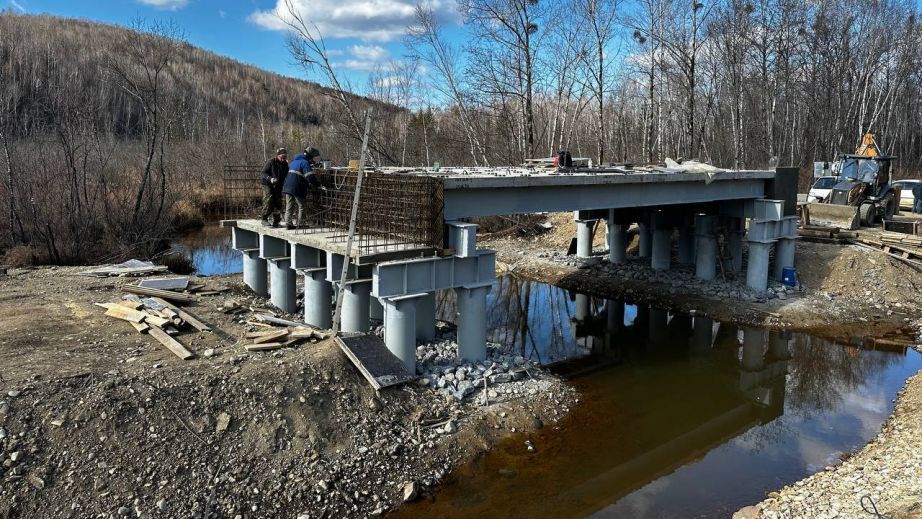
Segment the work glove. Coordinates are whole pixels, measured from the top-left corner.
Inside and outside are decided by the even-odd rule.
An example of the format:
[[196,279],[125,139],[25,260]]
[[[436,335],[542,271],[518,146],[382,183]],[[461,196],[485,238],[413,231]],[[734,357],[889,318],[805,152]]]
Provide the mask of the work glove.
[[277,178],[271,178],[270,181],[271,184],[276,184],[278,180]]

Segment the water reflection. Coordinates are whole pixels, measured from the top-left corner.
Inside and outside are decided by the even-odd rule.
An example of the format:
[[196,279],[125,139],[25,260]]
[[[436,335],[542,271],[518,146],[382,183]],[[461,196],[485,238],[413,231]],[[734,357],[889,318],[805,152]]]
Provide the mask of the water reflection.
[[190,257],[198,275],[207,276],[242,273],[242,259],[241,254],[233,249],[230,237],[230,232],[216,224],[209,224],[204,227],[180,236],[174,240],[172,247],[183,251]]
[[[529,437],[538,447],[537,454],[528,454],[519,438],[510,439],[476,462],[462,468],[434,499],[408,508],[397,515],[520,517],[525,516],[578,517],[593,514],[618,517],[725,517],[743,505],[759,501],[766,493],[835,462],[841,454],[859,448],[875,434],[891,410],[891,401],[907,377],[922,367],[921,357],[911,350],[871,351],[799,334],[744,327],[655,308],[573,294],[548,285],[506,277],[498,281],[489,299],[491,338],[517,352],[546,363],[557,362],[554,369],[571,375],[584,400],[564,421],[560,430],[548,427]],[[441,317],[450,319],[454,306],[449,295],[440,301]]]

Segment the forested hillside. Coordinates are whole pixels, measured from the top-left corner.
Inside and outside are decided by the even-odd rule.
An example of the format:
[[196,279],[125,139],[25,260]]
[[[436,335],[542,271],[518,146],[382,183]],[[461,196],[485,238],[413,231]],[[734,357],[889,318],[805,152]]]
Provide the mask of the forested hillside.
[[[59,263],[94,261],[109,257],[149,253],[175,224],[194,217],[220,194],[222,164],[262,164],[279,144],[295,150],[309,144],[321,148],[325,157],[340,161],[357,155],[358,141],[339,124],[340,106],[331,91],[313,83],[287,78],[230,60],[182,42],[180,28],[156,22],[134,30],[87,21],[0,13],[0,169],[4,177],[0,207],[3,211],[0,250],[17,244],[38,260]],[[378,120],[386,120],[400,110],[375,101]],[[361,109],[371,102],[350,95],[348,100]]]

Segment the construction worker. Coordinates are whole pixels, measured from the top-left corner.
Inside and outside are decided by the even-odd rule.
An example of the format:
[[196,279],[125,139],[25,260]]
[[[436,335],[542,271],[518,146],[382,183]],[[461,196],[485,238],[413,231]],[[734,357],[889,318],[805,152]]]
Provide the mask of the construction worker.
[[[285,221],[287,229],[292,229],[298,226],[305,226],[306,202],[307,195],[315,190],[319,184],[313,171],[313,166],[321,153],[316,148],[308,147],[291,162],[288,167],[288,172],[283,189],[285,196]],[[297,205],[297,225],[292,219]]]
[[278,148],[276,152],[276,156],[267,162],[262,171],[261,183],[263,192],[263,199],[261,220],[263,225],[270,226],[269,218],[272,217],[271,227],[278,227],[281,210],[281,198],[283,185],[289,169],[287,158],[287,150],[284,148]]
[[922,214],[922,183],[918,183],[912,187],[912,192],[914,199],[913,212],[917,214]]

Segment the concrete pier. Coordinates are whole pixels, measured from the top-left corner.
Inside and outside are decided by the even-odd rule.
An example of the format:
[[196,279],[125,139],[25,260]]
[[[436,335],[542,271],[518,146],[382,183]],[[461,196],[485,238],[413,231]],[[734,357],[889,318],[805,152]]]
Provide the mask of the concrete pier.
[[268,259],[271,283],[270,298],[273,305],[283,311],[289,313],[294,313],[297,311],[296,298],[296,271],[291,268],[291,259],[287,258],[280,258]]
[[459,318],[457,334],[458,354],[461,359],[468,361],[483,361],[486,357],[486,296],[492,286],[481,286],[456,288]]
[[332,284],[325,279],[326,267],[315,268],[302,270],[304,282],[304,319],[306,324],[323,329],[330,329],[332,325]]
[[385,335],[385,344],[389,351],[401,361],[410,373],[416,373],[416,305],[420,295],[405,296],[383,299],[385,323],[384,327]]
[[742,369],[746,371],[761,371],[764,365],[764,356],[767,340],[767,331],[759,328],[743,327],[743,349],[741,361]]
[[431,341],[435,336],[436,312],[436,296],[434,291],[426,294],[418,300],[417,306],[416,325],[416,337],[418,341]]
[[713,280],[716,276],[717,243],[715,233],[714,235],[716,217],[705,215],[696,215],[695,220],[696,250],[696,278],[703,280]]
[[756,241],[750,240],[747,270],[747,286],[755,291],[759,293],[763,293],[767,290],[770,251],[773,243],[765,241]]
[[269,295],[268,284],[268,268],[267,261],[261,257],[258,249],[253,250],[247,250],[242,252],[243,260],[243,275],[244,283],[259,296],[265,297]]
[[673,232],[672,228],[662,228],[659,226],[653,230],[652,236],[651,257],[651,265],[654,270],[667,270],[670,268],[672,247],[672,236]]
[[384,317],[384,308],[382,303],[375,297],[371,297],[369,307],[369,315],[370,319],[379,321],[383,321]]
[[795,252],[796,238],[781,237],[777,240],[776,244],[773,277],[778,282],[782,281],[783,268],[787,267],[794,267],[795,257]]
[[626,255],[627,241],[627,225],[612,223],[611,217],[608,222],[608,232],[609,258],[609,262],[615,264],[624,263],[627,259]]
[[743,238],[745,234],[745,219],[741,218],[731,218],[726,219],[727,229],[727,242],[730,256],[729,269],[732,272],[742,272],[743,266]]
[[650,225],[645,222],[638,222],[638,234],[639,238],[638,257],[650,257],[652,252],[652,239]]
[[577,230],[577,239],[576,256],[579,258],[588,258],[592,256],[592,250],[593,246],[592,241],[592,231],[595,220],[576,220]]
[[363,333],[368,332],[370,325],[369,315],[370,305],[371,279],[363,280],[347,281],[344,287],[343,302],[343,306],[341,314],[341,330],[345,332],[356,332]]
[[607,331],[614,333],[620,331],[624,326],[624,314],[625,306],[623,302],[614,300],[606,300],[605,305],[607,322],[606,323]]

